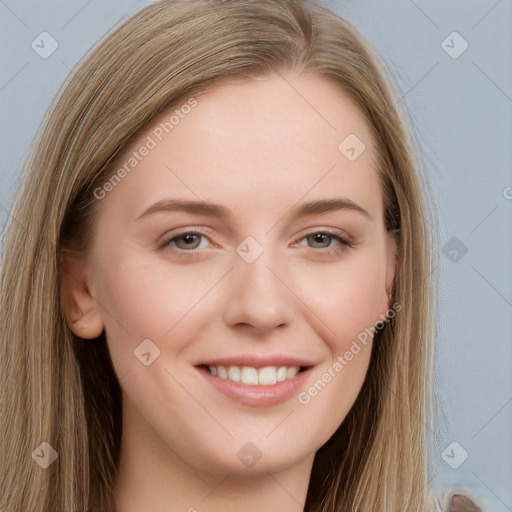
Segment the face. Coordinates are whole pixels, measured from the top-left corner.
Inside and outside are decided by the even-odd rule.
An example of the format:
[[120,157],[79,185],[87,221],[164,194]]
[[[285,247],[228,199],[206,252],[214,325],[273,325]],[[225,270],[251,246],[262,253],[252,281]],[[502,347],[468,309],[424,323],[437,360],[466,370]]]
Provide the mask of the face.
[[289,75],[225,83],[190,101],[168,125],[172,111],[153,124],[120,160],[119,169],[127,162],[127,170],[96,193],[99,203],[93,247],[81,270],[86,291],[67,294],[68,314],[79,319],[72,327],[82,338],[94,338],[105,328],[110,353],[123,393],[123,429],[141,439],[155,457],[171,453],[184,464],[203,471],[228,471],[239,474],[274,471],[311,459],[343,421],[359,393],[367,371],[372,344],[368,331],[387,313],[394,266],[394,247],[384,229],[383,206],[370,132],[364,118],[348,97],[325,78]]

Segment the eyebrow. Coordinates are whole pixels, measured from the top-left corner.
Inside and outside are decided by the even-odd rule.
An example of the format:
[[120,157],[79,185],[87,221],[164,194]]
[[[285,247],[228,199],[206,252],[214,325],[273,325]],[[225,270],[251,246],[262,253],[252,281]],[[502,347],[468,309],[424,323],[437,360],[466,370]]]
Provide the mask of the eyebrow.
[[[214,217],[221,219],[225,219],[233,217],[233,213],[225,207],[219,204],[202,201],[198,201],[179,199],[169,199],[161,200],[152,205],[143,212],[137,219],[138,221],[152,214],[163,212],[183,212]],[[292,219],[342,210],[351,211],[358,213],[371,220],[373,220],[369,212],[353,201],[347,198],[332,198],[330,199],[314,200],[294,207],[286,216]]]

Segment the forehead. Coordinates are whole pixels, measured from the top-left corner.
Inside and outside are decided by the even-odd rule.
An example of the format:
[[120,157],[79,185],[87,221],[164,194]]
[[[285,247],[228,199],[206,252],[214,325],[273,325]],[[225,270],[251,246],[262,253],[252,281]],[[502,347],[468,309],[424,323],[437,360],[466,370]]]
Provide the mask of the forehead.
[[236,208],[245,205],[267,208],[297,202],[301,197],[339,193],[364,202],[377,213],[381,204],[373,145],[369,128],[364,117],[352,100],[333,82],[325,78],[311,75],[274,74],[265,78],[226,81],[200,95],[187,99],[163,114],[148,127],[121,159],[122,164],[145,146],[150,147],[118,188],[111,195],[113,200],[123,192],[135,209],[141,209],[150,202],[168,195],[230,203]]

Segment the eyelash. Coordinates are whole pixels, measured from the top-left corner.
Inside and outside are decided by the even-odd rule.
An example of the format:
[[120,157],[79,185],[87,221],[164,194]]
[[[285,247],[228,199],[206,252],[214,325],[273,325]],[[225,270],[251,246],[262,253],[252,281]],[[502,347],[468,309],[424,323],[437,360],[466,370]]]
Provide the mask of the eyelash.
[[[330,247],[322,248],[318,251],[314,251],[323,255],[328,256],[333,254],[338,255],[344,252],[348,248],[353,248],[356,244],[348,237],[337,231],[333,231],[326,229],[314,231],[302,237],[292,244],[294,246],[311,236],[318,235],[318,234],[325,235],[340,242],[342,248],[332,249]],[[200,231],[192,229],[177,234],[172,237],[163,239],[158,245],[160,249],[170,249],[175,252],[186,257],[192,257],[199,256],[197,249],[186,250],[173,247],[170,243],[177,239],[185,237],[187,235],[195,235],[207,238],[210,238],[206,234]]]

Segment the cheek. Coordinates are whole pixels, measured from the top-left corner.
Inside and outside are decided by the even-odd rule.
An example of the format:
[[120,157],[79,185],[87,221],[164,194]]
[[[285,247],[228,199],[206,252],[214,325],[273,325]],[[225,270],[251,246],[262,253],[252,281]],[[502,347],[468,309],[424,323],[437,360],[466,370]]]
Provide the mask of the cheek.
[[301,294],[308,306],[318,319],[311,315],[310,325],[314,325],[330,352],[330,358],[323,363],[314,381],[298,395],[298,401],[311,418],[325,418],[317,436],[324,441],[336,430],[346,416],[356,400],[366,376],[371,355],[374,327],[379,318],[378,314],[385,287],[385,268],[378,259],[370,257],[362,257],[347,264],[340,264],[337,269],[309,273],[307,277],[303,276],[300,281]]
[[333,352],[339,353],[346,351],[346,346],[366,329],[373,327],[379,319],[379,311],[382,305],[382,300],[385,295],[385,267],[381,259],[361,254],[361,256],[335,265],[329,265],[295,275],[298,294],[324,325],[323,337],[329,344]]
[[[121,258],[122,263],[100,273],[94,293],[103,310],[103,316],[110,352],[118,373],[125,372],[137,361],[133,357],[134,351],[143,340],[150,339],[161,352],[171,349],[176,355],[187,346],[186,339],[194,339],[202,327],[201,320],[206,316],[198,313],[203,310],[206,296],[219,280],[212,272],[207,273],[189,270],[169,270],[168,265],[142,264],[144,257]],[[183,336],[183,328],[186,328],[187,336]]]

